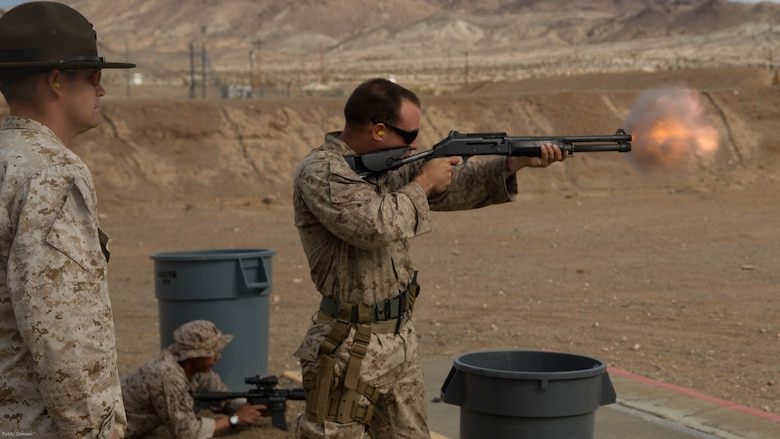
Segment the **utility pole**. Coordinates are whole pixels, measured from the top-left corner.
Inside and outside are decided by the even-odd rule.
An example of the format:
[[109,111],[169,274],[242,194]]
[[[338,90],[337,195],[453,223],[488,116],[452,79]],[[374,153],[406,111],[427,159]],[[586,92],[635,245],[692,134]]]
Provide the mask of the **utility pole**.
[[204,41],[202,48],[202,99],[206,100],[206,46]]
[[254,67],[254,63],[256,58],[256,54],[255,49],[251,49],[249,53],[250,63],[250,98],[254,98],[255,94],[254,90],[255,90]]
[[[126,96],[129,101],[131,98],[131,82],[130,69],[125,69],[126,83]],[[129,63],[129,56],[128,41],[126,36],[124,42],[125,61]]]
[[250,51],[251,89],[252,90],[251,97],[255,98],[255,88],[259,86],[260,90],[259,96],[262,97],[263,93],[263,83],[261,59],[261,54],[262,40],[258,39],[252,42]]
[[322,43],[320,45],[320,83],[323,84],[325,83],[325,75],[324,54],[324,49]]
[[451,60],[451,54],[450,49],[447,49],[446,62],[446,77],[448,82],[453,80],[452,79]]
[[469,69],[468,58],[468,51],[465,51],[465,67],[464,71],[465,83],[466,87],[468,84]]
[[256,43],[257,55],[257,82],[259,86],[262,89],[264,82],[263,78],[262,65],[262,41],[258,40]]
[[189,99],[195,99],[195,76],[194,43],[192,40],[189,45],[190,57],[190,82],[189,95]]
[[202,99],[206,100],[206,88],[207,76],[206,67],[207,59],[206,46],[207,36],[206,32],[208,27],[205,25],[201,27],[202,48],[201,63],[202,75],[201,79],[202,95]]

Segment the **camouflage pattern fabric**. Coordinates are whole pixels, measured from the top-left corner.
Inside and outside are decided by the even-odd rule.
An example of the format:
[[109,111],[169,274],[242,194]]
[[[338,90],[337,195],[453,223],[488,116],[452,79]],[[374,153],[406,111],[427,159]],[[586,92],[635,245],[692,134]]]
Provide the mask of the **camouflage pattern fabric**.
[[[161,425],[165,425],[176,438],[187,439],[201,439],[214,437],[215,420],[207,417],[200,417],[195,413],[192,392],[225,392],[230,390],[215,372],[197,373],[188,382],[183,369],[178,363],[176,358],[169,347],[137,369],[122,377],[122,387],[128,423],[125,439],[140,438]],[[230,408],[236,410],[246,403],[246,399],[238,398],[230,402]]]
[[173,336],[175,343],[168,348],[178,361],[183,361],[190,358],[207,357],[215,356],[219,353],[229,344],[234,335],[223,335],[213,322],[205,320],[195,320],[183,324],[175,330]]
[[[293,200],[296,226],[309,263],[312,279],[320,293],[346,303],[370,305],[399,295],[413,279],[413,266],[409,254],[409,239],[432,231],[430,210],[463,210],[512,201],[517,193],[516,177],[505,173],[505,160],[471,161],[456,168],[450,188],[429,200],[420,186],[411,182],[423,163],[414,162],[394,171],[363,179],[350,169],[343,156],[355,153],[336,137],[340,133],[328,133],[324,145],[308,153],[295,171]],[[372,334],[360,373],[361,379],[378,388],[381,395],[376,406],[385,416],[374,416],[369,429],[371,438],[408,438],[429,437],[423,379],[414,328],[411,321],[406,319],[399,334]],[[300,438],[326,437],[331,438],[361,437],[365,427],[361,424],[313,424],[301,416],[295,426],[295,435]],[[304,373],[315,360],[324,337],[330,332],[331,323],[315,320],[294,355],[301,360]],[[343,373],[354,334],[354,327],[348,338],[336,351],[338,373]]]
[[57,138],[51,130],[36,121],[13,116],[4,118],[0,132],[0,287],[0,434],[31,437],[108,438],[115,429],[122,433],[126,422],[117,369],[113,317],[107,287],[108,237],[99,229],[96,197],[91,175],[86,165]]

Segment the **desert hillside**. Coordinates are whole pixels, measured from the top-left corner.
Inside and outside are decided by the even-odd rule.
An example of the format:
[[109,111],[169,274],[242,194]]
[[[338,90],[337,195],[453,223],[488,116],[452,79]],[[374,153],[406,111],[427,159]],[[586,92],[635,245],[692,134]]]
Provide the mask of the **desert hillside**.
[[[665,84],[683,83],[699,91],[706,116],[720,133],[720,148],[713,158],[681,173],[657,175],[638,172],[621,153],[580,153],[542,178],[525,181],[525,191],[601,191],[691,187],[747,186],[778,178],[777,162],[780,151],[780,87],[771,85],[772,73],[763,70],[743,68],[565,77],[523,81],[476,84],[456,95],[442,96],[423,95],[424,116],[420,138],[421,147],[435,143],[453,129],[465,132],[501,131],[520,136],[613,134],[623,124],[639,93]],[[229,100],[213,101],[104,99],[101,111],[104,120],[99,127],[76,139],[74,148],[91,167],[104,209],[131,204],[141,207],[151,204],[166,203],[177,208],[198,204],[217,205],[289,203],[292,168],[310,149],[319,145],[325,132],[339,130],[344,122],[341,113],[345,97],[271,100]]]
[[445,93],[463,84],[489,80],[511,80],[554,75],[728,66],[776,66],[780,36],[780,4],[766,2],[756,4],[732,3],[725,0],[592,0],[572,2],[567,0],[392,0],[378,3],[371,1],[206,0],[182,3],[176,0],[124,0],[107,9],[103,3],[90,0],[65,0],[89,17],[97,29],[101,53],[112,59],[127,59],[139,64],[132,74],[107,76],[105,81],[137,87],[136,96],[153,88],[158,96],[201,96],[201,86],[251,86],[257,95],[282,95],[320,89],[332,94],[342,93],[367,76],[393,76],[401,82]]

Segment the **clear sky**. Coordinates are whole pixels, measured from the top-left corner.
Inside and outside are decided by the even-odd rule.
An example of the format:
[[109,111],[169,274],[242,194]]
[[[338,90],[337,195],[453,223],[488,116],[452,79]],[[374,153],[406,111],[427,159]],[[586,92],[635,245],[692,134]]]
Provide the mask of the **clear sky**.
[[0,9],[7,9],[12,6],[13,6],[18,4],[22,2],[18,0],[0,0]]
[[8,9],[13,6],[17,5],[24,2],[25,1],[19,0],[0,0],[0,9]]

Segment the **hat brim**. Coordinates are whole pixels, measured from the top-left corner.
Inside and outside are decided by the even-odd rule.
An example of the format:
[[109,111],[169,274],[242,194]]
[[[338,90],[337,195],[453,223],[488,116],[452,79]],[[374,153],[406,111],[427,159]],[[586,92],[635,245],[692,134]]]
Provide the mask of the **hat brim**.
[[220,352],[230,343],[234,336],[230,334],[223,334],[217,342],[211,348],[191,349],[184,348],[177,343],[171,344],[168,348],[177,360],[178,361],[184,361],[191,358],[208,357],[213,356]]
[[55,63],[47,62],[16,62],[0,63],[0,70],[7,69],[41,69],[45,68],[66,70],[75,69],[126,69],[136,67],[136,64],[132,63],[106,62],[87,61],[82,62]]

